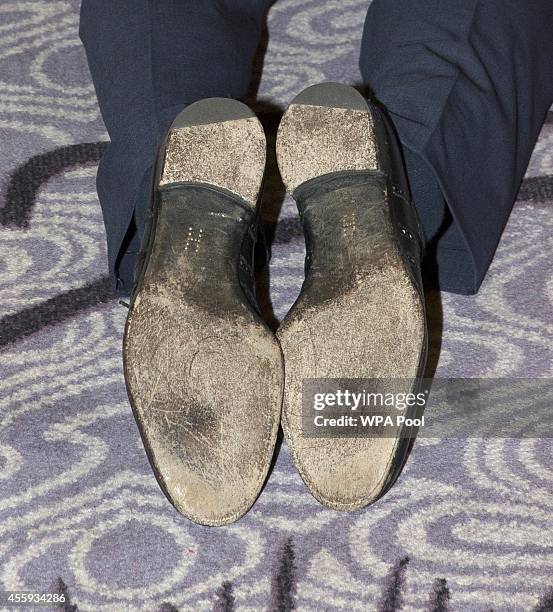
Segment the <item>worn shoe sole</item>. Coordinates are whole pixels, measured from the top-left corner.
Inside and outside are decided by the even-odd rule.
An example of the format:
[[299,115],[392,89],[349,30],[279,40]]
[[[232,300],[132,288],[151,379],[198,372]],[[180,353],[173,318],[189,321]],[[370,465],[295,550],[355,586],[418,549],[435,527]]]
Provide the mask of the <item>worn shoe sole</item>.
[[[411,392],[422,372],[426,355],[426,326],[423,300],[408,273],[394,237],[387,197],[389,186],[385,179],[381,190],[376,182],[370,201],[358,201],[348,189],[332,190],[325,194],[322,188],[315,209],[300,211],[313,259],[300,295],[277,333],[284,354],[286,369],[282,425],[297,468],[314,497],[327,506],[339,510],[355,510],[372,503],[387,491],[400,473],[408,453],[409,441],[396,436],[378,438],[358,437],[314,437],[306,435],[302,422],[302,384],[305,379],[405,379],[405,392]],[[343,85],[328,83],[308,88],[294,100],[282,119],[277,138],[278,162],[287,191],[297,198],[307,188],[315,190],[342,171],[382,171],[382,152],[375,134],[375,116],[365,100],[355,89]]]
[[282,355],[277,340],[258,315],[239,282],[239,267],[247,265],[239,254],[260,194],[265,165],[266,143],[262,127],[249,107],[230,99],[208,99],[189,106],[175,119],[159,157],[153,205],[154,222],[146,262],[128,315],[123,344],[124,371],[129,398],[151,465],[162,490],[178,511],[195,522],[206,525],[221,525],[233,522],[247,512],[259,494],[270,468],[280,419],[284,377]]

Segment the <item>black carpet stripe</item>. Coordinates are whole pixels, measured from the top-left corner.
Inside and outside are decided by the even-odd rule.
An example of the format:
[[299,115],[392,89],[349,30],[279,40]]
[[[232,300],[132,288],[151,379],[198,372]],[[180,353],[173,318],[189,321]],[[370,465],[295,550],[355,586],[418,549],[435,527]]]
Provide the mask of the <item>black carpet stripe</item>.
[[179,612],[178,608],[177,608],[173,605],[169,603],[162,603],[160,607],[157,612]]
[[534,612],[553,612],[553,589],[549,590],[540,600],[538,604],[534,609]]
[[33,157],[13,172],[8,183],[5,205],[0,211],[0,224],[7,226],[13,226],[25,229],[29,227],[31,214],[38,190],[49,180],[56,175],[72,167],[98,162],[107,146],[106,142],[97,142],[95,143],[83,143],[62,147]]
[[529,201],[544,202],[553,201],[553,175],[546,176],[532,177],[524,180],[521,186],[517,199],[517,201]]
[[234,612],[235,608],[235,599],[233,593],[233,586],[231,582],[225,581],[217,591],[216,595],[216,599],[213,608],[213,612]]
[[449,612],[449,603],[451,596],[451,594],[445,579],[437,579],[434,584],[432,594],[431,592],[430,599],[429,612]]
[[269,608],[271,612],[289,612],[295,609],[296,605],[296,600],[297,582],[295,560],[295,553],[292,538],[289,538],[283,546],[271,583],[271,591],[270,604]]
[[103,277],[98,280],[76,289],[72,289],[51,298],[37,305],[30,306],[16,313],[5,316],[0,320],[0,347],[14,343],[48,326],[59,324],[69,318],[89,309],[94,306],[111,301],[113,297],[110,279],[107,277]]
[[[32,213],[39,189],[52,178],[68,169],[98,162],[109,143],[97,142],[95,143],[83,143],[62,147],[33,157],[13,172],[8,183],[4,207],[0,211],[0,224],[25,230],[30,226]],[[106,303],[113,298],[110,281],[106,276],[79,288],[63,292],[37,305],[30,306],[0,319],[0,347],[8,345],[39,331],[44,327],[61,323],[70,317],[101,303]]]
[[399,560],[394,566],[386,578],[380,606],[378,607],[379,612],[396,612],[402,609],[403,605],[403,591],[405,583],[405,576],[407,567],[410,559],[406,557]]
[[59,603],[56,607],[57,610],[61,610],[63,612],[78,612],[78,608],[76,604],[72,604],[71,599],[67,585],[64,582],[59,576],[52,584],[48,590],[49,593],[54,593],[58,595],[63,596],[64,600],[63,602]]

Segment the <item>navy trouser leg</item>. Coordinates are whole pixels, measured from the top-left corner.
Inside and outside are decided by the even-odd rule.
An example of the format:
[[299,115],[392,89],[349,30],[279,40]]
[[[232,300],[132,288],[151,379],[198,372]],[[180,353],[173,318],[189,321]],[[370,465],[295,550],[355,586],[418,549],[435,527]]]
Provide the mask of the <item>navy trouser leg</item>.
[[85,48],[101,111],[111,142],[99,166],[97,186],[107,232],[109,265],[117,291],[122,294],[128,293],[131,287],[134,262],[139,245],[145,210],[150,194],[152,168],[160,141],[174,118],[183,107],[199,99],[216,96],[238,98],[245,97],[250,83],[252,63],[261,33],[265,14],[272,0],[112,0],[82,0],[80,34]]
[[440,289],[470,294],[477,291],[491,262],[547,112],[553,101],[553,2],[545,0],[374,0],[368,12],[363,39],[360,66],[365,82],[389,111],[404,145],[408,172],[414,197],[430,252],[434,254]]

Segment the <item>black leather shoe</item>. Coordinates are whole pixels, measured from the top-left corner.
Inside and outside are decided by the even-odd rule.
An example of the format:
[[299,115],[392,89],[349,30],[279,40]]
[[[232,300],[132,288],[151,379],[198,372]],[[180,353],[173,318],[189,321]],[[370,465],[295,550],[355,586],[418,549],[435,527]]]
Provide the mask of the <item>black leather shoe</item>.
[[308,88],[293,101],[282,120],[277,139],[278,162],[287,190],[296,199],[306,238],[306,276],[301,293],[278,332],[285,359],[285,391],[282,425],[295,462],[311,493],[323,504],[338,510],[354,510],[372,503],[386,492],[401,473],[411,442],[405,427],[398,426],[379,438],[360,435],[340,438],[326,432],[313,436],[306,433],[302,400],[304,380],[357,379],[399,380],[402,391],[417,393],[425,366],[427,347],[426,319],[420,270],[422,245],[416,213],[411,203],[399,144],[383,112],[351,87],[329,83]]
[[129,311],[123,343],[124,370],[129,398],[150,461],[161,488],[179,512],[198,523],[218,526],[238,519],[250,508],[263,486],[272,458],[280,417],[284,377],[281,351],[277,341],[258,315],[253,280],[253,256],[258,227],[258,203],[265,167],[266,145],[263,129],[250,108],[231,99],[205,99],[186,108],[174,122],[159,154],[151,206],[150,218]]

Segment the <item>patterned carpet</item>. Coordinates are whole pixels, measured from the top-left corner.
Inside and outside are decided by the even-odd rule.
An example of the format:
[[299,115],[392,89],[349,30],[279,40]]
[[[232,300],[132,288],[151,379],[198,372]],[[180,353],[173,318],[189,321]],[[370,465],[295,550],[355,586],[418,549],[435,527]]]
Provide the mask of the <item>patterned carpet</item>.
[[[401,479],[386,497],[368,510],[346,515],[322,508],[306,491],[283,444],[270,480],[253,510],[236,525],[215,529],[196,526],[181,518],[167,502],[152,476],[125,394],[119,349],[126,311],[110,297],[106,279],[104,231],[94,188],[96,165],[106,139],[78,36],[78,0],[0,0],[0,135],[2,140],[0,234],[0,589],[66,592],[65,610],[89,611],[306,610],[553,610],[553,456],[551,439],[419,440]],[[553,121],[545,124],[517,204],[488,277],[478,297],[429,296],[431,321],[438,376],[551,377],[553,366]],[[270,37],[259,97],[281,107],[306,85],[329,79],[357,83],[357,50],[368,0],[280,0],[270,13]],[[276,317],[282,318],[298,293],[303,273],[303,240],[293,203],[286,200],[281,208],[281,188],[273,177],[268,194],[268,223],[277,218],[268,296]]]

